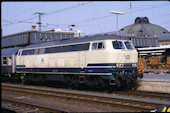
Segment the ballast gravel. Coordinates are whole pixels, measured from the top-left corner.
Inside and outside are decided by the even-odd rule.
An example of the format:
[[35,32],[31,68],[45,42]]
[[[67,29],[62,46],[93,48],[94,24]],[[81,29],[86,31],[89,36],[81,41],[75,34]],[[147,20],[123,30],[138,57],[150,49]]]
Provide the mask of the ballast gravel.
[[50,107],[54,107],[58,109],[64,110],[70,112],[138,112],[140,111],[136,111],[127,109],[120,108],[116,106],[112,106],[108,105],[104,106],[102,104],[98,103],[93,103],[77,101],[70,99],[56,98],[44,96],[37,95],[33,95],[25,93],[10,91],[4,91],[2,90],[1,94],[2,98],[5,98],[18,100],[31,103],[37,104]]

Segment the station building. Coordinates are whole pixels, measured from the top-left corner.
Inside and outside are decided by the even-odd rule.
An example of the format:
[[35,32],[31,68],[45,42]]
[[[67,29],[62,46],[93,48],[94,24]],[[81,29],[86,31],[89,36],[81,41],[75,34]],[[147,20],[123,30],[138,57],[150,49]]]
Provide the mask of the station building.
[[[140,72],[155,73],[170,73],[170,32],[164,28],[158,25],[152,24],[150,23],[148,18],[146,17],[137,17],[134,23],[123,28],[119,30],[120,33],[128,35],[132,35],[135,37],[133,38],[144,37],[141,39],[144,39],[150,37],[154,37],[158,39],[158,46],[152,46],[151,44],[146,46],[140,47],[136,47],[138,51],[139,55],[138,62],[138,67]],[[149,43],[147,40],[145,43]]]
[[1,49],[4,48],[18,47],[22,47],[33,44],[37,43],[41,43],[51,41],[56,41],[65,40],[73,38],[81,37],[81,35],[82,35],[80,30],[75,31],[69,30],[69,31],[58,29],[53,29],[55,30],[45,31],[32,31],[34,30],[22,32],[14,34],[3,36],[1,38]]

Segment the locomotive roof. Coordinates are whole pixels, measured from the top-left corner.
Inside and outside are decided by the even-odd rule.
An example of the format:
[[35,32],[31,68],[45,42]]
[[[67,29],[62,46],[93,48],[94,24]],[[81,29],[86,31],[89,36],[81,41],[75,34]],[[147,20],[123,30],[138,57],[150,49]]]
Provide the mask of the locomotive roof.
[[127,39],[126,37],[123,37],[123,39],[122,38],[121,36],[113,35],[115,34],[111,34],[107,35],[109,34],[105,34],[103,35],[96,35],[90,36],[80,37],[78,38],[68,39],[56,41],[47,42],[35,44],[30,45],[25,47],[24,49],[27,48],[29,48],[42,47],[47,46],[58,45],[65,44],[76,43],[81,42],[79,43],[84,42],[99,40],[114,39],[115,39],[123,40]]
[[20,49],[23,47],[15,47],[13,48],[7,48],[1,49],[1,56],[5,56],[12,55]]

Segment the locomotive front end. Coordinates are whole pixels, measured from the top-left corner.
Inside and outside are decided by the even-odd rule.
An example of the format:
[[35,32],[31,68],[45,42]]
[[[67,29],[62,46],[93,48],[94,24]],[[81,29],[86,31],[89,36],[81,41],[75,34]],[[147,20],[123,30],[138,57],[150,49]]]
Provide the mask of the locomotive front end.
[[118,41],[116,40],[117,41],[112,41],[113,49],[114,47],[113,54],[114,54],[113,57],[115,64],[115,68],[113,68],[110,70],[112,73],[114,77],[115,82],[117,87],[120,88],[121,86],[124,87],[135,87],[138,83],[138,78],[143,78],[143,75],[138,73],[137,67],[138,57],[138,53],[133,45],[131,41],[123,40]]

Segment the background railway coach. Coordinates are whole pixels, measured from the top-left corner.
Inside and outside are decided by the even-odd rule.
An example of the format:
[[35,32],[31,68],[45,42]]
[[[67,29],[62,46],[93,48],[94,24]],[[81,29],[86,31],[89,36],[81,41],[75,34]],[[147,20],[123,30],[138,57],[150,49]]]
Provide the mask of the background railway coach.
[[126,40],[119,36],[113,35],[96,35],[92,36],[74,39],[58,41],[56,42],[49,42],[37,44],[30,45],[24,48],[19,50],[16,59],[16,69],[18,74],[24,76],[25,82],[43,82],[47,80],[63,81],[69,86],[77,86],[81,83],[84,83],[90,86],[104,87],[116,85],[119,89],[120,86],[132,86],[137,83],[137,78],[139,75],[137,70],[137,66],[138,54],[131,41]]
[[18,50],[22,47],[15,47],[13,48],[7,48],[1,49],[1,79],[2,81],[6,81],[15,80],[15,78],[18,79],[16,75],[16,57]]

